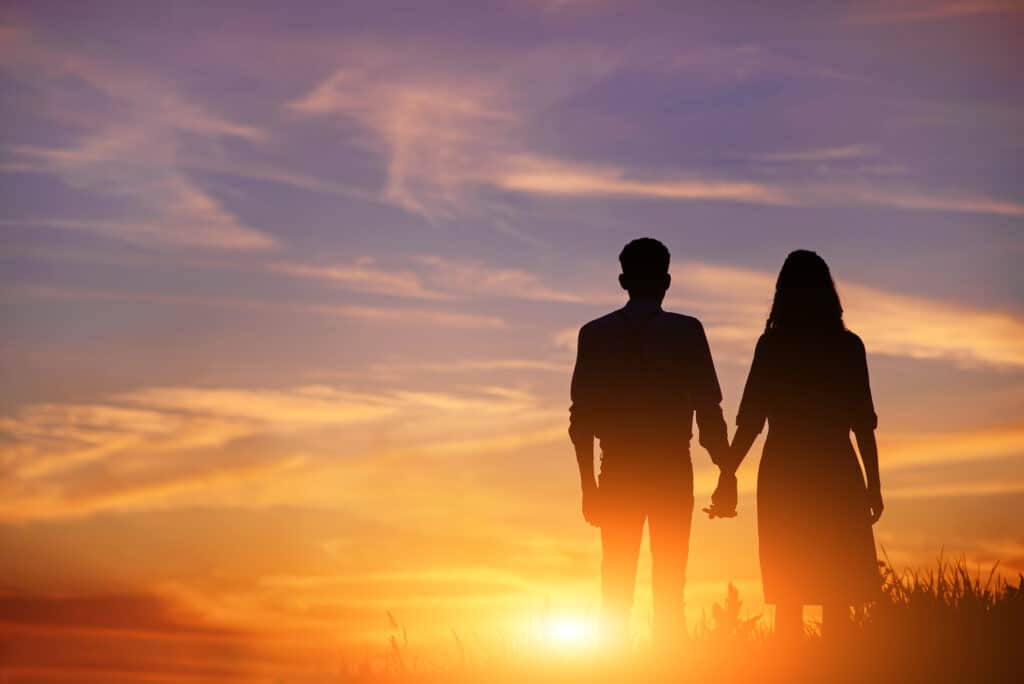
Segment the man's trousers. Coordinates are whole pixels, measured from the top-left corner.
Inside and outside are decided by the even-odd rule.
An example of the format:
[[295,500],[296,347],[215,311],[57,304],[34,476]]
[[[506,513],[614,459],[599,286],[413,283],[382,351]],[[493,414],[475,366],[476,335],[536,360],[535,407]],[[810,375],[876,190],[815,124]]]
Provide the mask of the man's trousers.
[[638,559],[645,520],[648,526],[652,559],[652,577],[654,637],[657,642],[670,642],[685,635],[685,615],[684,592],[690,533],[694,503],[692,464],[687,450],[653,456],[617,452],[602,454],[598,493],[600,505],[602,550],[602,617],[606,628],[621,638],[627,637],[630,612],[634,597]]

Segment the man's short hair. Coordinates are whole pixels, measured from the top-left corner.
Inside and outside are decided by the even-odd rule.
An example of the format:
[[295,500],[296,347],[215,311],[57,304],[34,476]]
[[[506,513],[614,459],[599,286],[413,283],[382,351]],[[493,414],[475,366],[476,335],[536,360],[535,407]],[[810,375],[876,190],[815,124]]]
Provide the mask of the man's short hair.
[[646,237],[633,240],[622,249],[619,258],[623,274],[630,276],[645,277],[659,276],[668,272],[670,261],[670,253],[663,243],[653,238]]

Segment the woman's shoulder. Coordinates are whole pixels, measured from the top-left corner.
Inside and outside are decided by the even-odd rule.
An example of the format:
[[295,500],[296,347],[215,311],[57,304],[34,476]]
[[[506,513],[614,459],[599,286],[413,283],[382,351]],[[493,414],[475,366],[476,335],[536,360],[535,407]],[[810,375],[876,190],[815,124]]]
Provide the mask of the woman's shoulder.
[[865,347],[863,342],[859,336],[851,330],[845,329],[842,333],[842,340],[853,352],[864,353],[865,351]]
[[775,329],[766,329],[758,338],[755,348],[755,355],[763,357],[769,354],[779,346],[781,336],[779,331]]

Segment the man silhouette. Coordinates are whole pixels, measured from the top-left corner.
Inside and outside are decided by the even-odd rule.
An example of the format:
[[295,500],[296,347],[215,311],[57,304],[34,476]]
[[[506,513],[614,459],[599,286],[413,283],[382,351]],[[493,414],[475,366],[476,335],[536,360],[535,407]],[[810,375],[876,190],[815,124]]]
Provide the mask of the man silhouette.
[[[668,248],[653,238],[639,238],[626,245],[619,256],[622,270],[618,283],[630,294],[626,306],[584,325],[579,332],[576,363],[572,379],[569,434],[575,449],[581,478],[583,515],[590,524],[601,527],[602,555],[602,620],[613,639],[625,640],[634,592],[639,551],[645,519],[648,525],[652,560],[655,641],[669,644],[685,631],[684,586],[694,499],[692,466],[689,449],[694,413],[699,431],[699,440],[717,465],[728,460],[727,431],[720,406],[721,393],[703,327],[696,318],[663,311],[661,305],[670,283]],[[716,492],[709,515],[727,517],[735,514],[735,489],[726,481]],[[594,437],[601,441],[600,482],[594,478]]]

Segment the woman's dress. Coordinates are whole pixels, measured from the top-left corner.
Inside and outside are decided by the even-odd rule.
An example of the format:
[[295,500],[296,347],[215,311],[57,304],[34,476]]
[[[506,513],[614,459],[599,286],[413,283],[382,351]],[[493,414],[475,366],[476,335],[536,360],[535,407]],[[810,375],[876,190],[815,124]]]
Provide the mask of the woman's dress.
[[864,477],[850,440],[850,430],[873,430],[878,422],[873,408],[864,345],[852,332],[822,332],[769,330],[759,339],[736,421],[759,432],[767,419],[769,427],[758,474],[757,505],[759,552],[766,603],[826,604],[853,605],[876,597],[880,583]]

